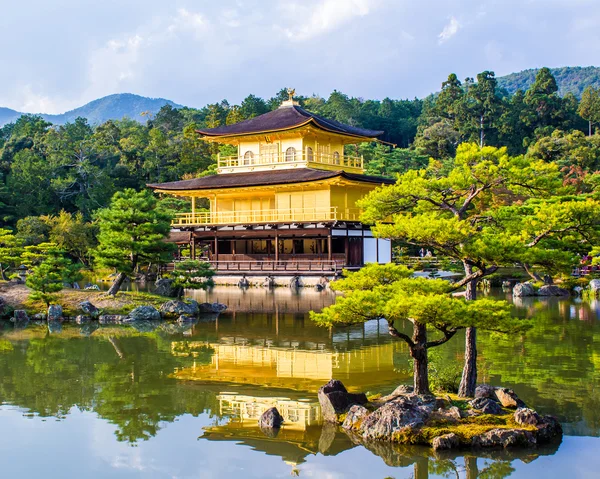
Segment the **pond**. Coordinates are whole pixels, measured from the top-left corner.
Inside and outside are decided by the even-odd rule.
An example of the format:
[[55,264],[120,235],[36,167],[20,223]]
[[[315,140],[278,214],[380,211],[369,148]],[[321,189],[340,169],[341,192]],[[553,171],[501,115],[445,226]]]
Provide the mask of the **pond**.
[[[386,323],[374,321],[359,327],[324,329],[314,326],[306,312],[323,308],[335,300],[331,292],[250,289],[218,288],[209,293],[193,292],[195,299],[224,302],[230,308],[215,321],[198,323],[187,328],[165,323],[143,331],[130,327],[87,327],[65,324],[60,333],[49,334],[46,326],[32,324],[22,330],[9,323],[0,323],[0,428],[3,477],[36,478],[41,475],[64,478],[135,478],[248,477],[409,478],[598,477],[600,437],[600,305],[571,299],[521,300],[516,305],[520,314],[536,317],[535,326],[525,337],[507,338],[480,333],[480,382],[512,386],[522,398],[541,412],[558,415],[566,433],[561,445],[531,451],[465,452],[436,456],[427,448],[374,444],[368,448],[357,445],[339,429],[320,425],[316,390],[334,376],[354,391],[389,392],[399,384],[410,382],[407,348],[387,334]],[[255,425],[259,413],[275,404],[288,422],[276,437],[265,436]],[[433,365],[460,365],[463,351],[462,336],[437,349]]]

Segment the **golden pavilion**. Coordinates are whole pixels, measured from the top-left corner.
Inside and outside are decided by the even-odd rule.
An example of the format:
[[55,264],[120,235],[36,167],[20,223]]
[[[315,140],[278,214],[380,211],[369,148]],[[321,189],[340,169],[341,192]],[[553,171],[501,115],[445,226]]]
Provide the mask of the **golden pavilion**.
[[[230,157],[219,156],[217,174],[188,180],[148,185],[156,192],[191,198],[191,212],[178,215],[173,224],[172,241],[189,248],[191,257],[210,261],[219,274],[278,275],[292,274],[333,276],[344,268],[358,268],[369,262],[385,263],[391,261],[391,244],[389,240],[374,238],[368,226],[361,223],[357,201],[376,187],[394,183],[390,178],[364,175],[363,158],[345,155],[344,146],[375,140],[384,132],[359,128],[321,117],[302,108],[293,98],[290,91],[290,98],[273,111],[236,124],[198,131],[204,141],[237,146],[237,154]],[[201,198],[208,199],[209,210],[199,211],[197,201]]]

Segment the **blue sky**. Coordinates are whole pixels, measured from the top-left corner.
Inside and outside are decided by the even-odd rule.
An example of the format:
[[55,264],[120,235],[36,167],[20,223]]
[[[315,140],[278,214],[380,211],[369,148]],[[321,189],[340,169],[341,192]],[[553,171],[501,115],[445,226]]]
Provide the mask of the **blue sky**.
[[27,112],[60,113],[110,93],[129,92],[152,97],[164,97],[185,105],[199,107],[225,98],[237,103],[250,92],[267,98],[284,86],[295,87],[298,94],[327,96],[334,88],[353,96],[368,98],[418,98],[436,90],[451,71],[464,79],[488,68],[500,75],[532,67],[593,65],[600,57],[600,0],[159,0],[0,0],[0,105]]

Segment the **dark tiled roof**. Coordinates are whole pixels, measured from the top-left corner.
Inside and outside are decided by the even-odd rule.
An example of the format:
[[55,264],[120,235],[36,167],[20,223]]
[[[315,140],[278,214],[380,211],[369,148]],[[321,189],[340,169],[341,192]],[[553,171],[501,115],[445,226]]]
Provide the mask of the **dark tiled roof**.
[[262,115],[234,124],[221,126],[216,128],[199,130],[197,132],[208,137],[214,137],[251,134],[285,130],[301,126],[312,122],[317,126],[325,130],[345,135],[360,137],[375,138],[383,134],[383,131],[370,130],[351,126],[332,120],[327,119],[312,113],[296,105],[291,106],[284,106]]
[[394,184],[395,180],[389,178],[356,174],[340,171],[330,171],[307,168],[254,172],[221,174],[186,180],[157,184],[148,184],[148,188],[155,189],[176,191],[181,190],[197,190],[242,187],[261,186],[308,182],[323,180],[336,177],[340,177],[351,180],[379,184]]

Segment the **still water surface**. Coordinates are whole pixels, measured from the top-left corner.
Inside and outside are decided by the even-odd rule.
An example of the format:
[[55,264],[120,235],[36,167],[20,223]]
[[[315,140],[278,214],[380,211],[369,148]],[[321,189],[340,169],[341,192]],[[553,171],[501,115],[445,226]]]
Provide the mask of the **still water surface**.
[[[480,333],[480,381],[512,386],[523,399],[543,413],[556,414],[567,432],[561,445],[532,451],[482,452],[435,457],[429,449],[376,444],[367,448],[354,444],[342,431],[320,425],[316,390],[331,377],[338,378],[353,391],[388,392],[401,383],[410,383],[405,345],[388,336],[385,323],[373,321],[361,327],[328,330],[316,327],[308,318],[308,310],[319,310],[335,300],[330,292],[277,290],[218,288],[211,293],[195,292],[196,299],[225,302],[230,308],[215,321],[201,322],[189,328],[166,324],[135,328],[64,325],[61,333],[49,334],[45,325],[16,328],[10,323],[0,323],[0,420],[2,477],[103,478],[290,477],[367,478],[477,478],[575,478],[600,477],[600,305],[572,300],[519,301],[519,314],[536,317],[536,327],[523,338],[509,340]],[[256,426],[256,419],[264,409],[274,405],[285,414],[286,424],[277,437],[267,437]],[[438,349],[436,364],[462,363],[462,337]]]

